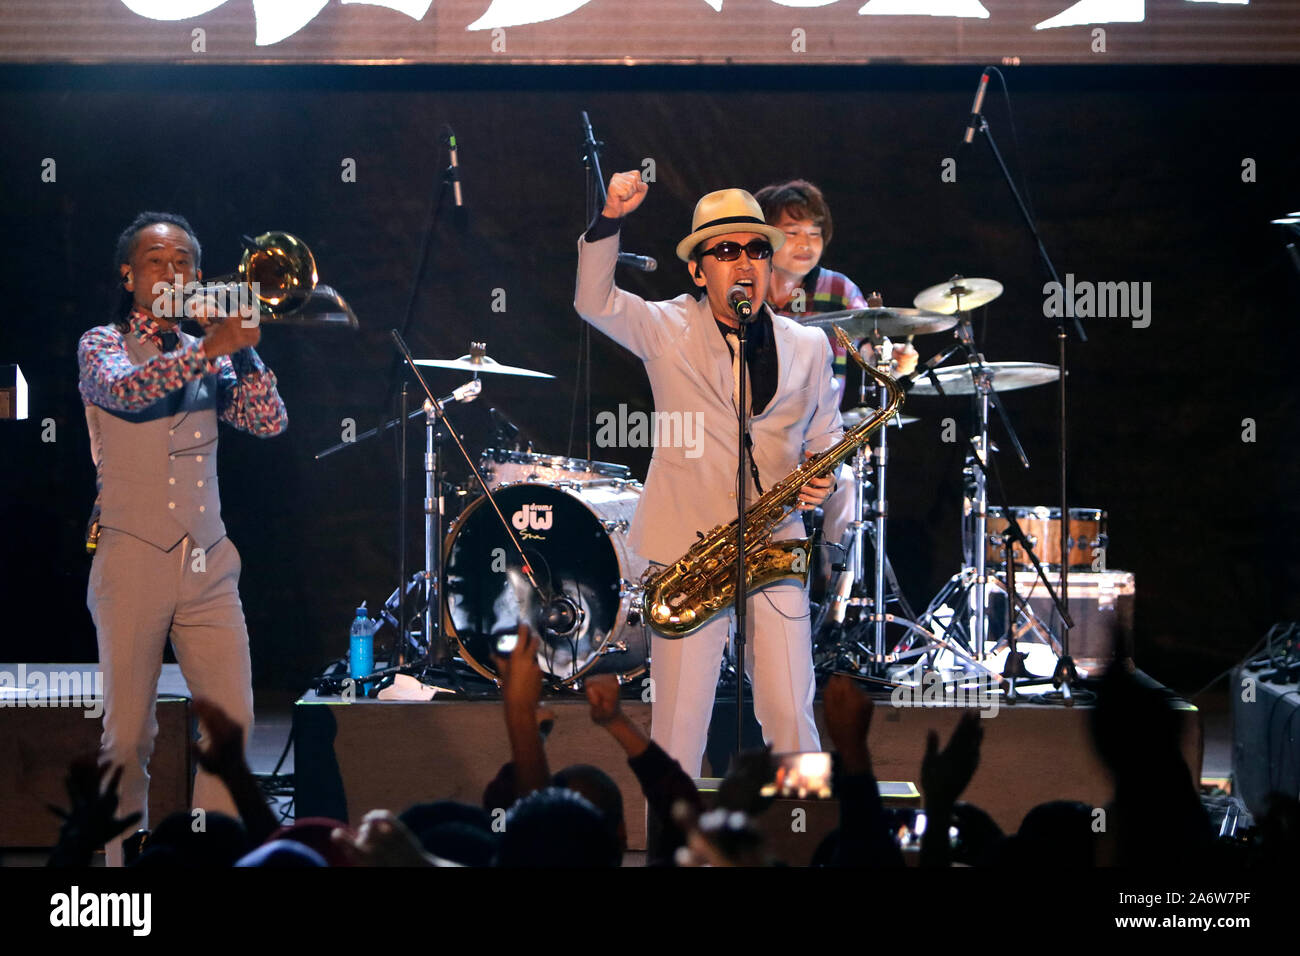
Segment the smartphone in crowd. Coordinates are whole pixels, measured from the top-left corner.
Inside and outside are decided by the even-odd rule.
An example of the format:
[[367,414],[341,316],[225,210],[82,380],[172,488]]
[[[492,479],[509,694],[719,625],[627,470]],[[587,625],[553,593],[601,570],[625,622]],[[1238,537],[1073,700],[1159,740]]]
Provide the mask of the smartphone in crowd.
[[776,765],[774,779],[762,788],[761,795],[783,799],[828,799],[832,797],[832,765],[831,754],[827,752],[805,752],[773,755],[773,760]]

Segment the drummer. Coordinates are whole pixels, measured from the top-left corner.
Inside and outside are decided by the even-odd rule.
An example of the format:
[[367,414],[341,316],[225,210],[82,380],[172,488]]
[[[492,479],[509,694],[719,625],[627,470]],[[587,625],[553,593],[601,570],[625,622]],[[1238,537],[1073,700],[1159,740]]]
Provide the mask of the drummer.
[[[811,314],[867,307],[867,300],[857,285],[845,275],[819,265],[821,257],[833,234],[831,214],[819,187],[805,180],[798,179],[761,188],[755,195],[767,222],[785,233],[785,243],[772,255],[772,272],[767,301],[775,311],[799,322]],[[825,542],[841,544],[853,510],[853,477],[850,465],[841,465],[837,489],[823,506]],[[911,344],[894,344],[891,352],[896,375],[908,374],[916,369],[918,354]],[[826,329],[834,352],[834,374],[842,395],[845,388],[846,355],[830,328]],[[873,349],[868,341],[859,345],[865,361],[873,361]]]
[[[812,314],[867,307],[867,300],[857,285],[845,275],[820,265],[821,257],[832,236],[833,226],[830,211],[819,188],[808,181],[799,179],[764,187],[755,194],[767,221],[785,234],[786,242],[772,256],[772,277],[767,300],[774,310],[798,321]],[[892,351],[896,375],[909,374],[917,365],[917,351],[909,344],[897,344]],[[835,376],[843,392],[847,357],[829,328],[828,333],[834,353]]]

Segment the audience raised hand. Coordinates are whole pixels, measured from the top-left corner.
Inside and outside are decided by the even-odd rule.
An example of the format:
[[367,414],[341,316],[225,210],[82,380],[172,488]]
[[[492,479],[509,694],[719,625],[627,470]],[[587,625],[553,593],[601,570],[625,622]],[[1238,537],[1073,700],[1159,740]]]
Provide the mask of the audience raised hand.
[[243,728],[236,723],[216,703],[197,696],[192,702],[193,709],[204,730],[202,743],[192,744],[194,757],[201,768],[219,778],[229,791],[252,844],[257,845],[269,838],[278,828],[278,823],[247,763]]
[[635,723],[622,711],[618,678],[611,674],[598,674],[585,679],[583,688],[589,704],[591,720],[610,733],[627,755],[629,766],[637,776],[652,820],[650,845],[646,848],[649,865],[666,865],[672,862],[675,851],[686,843],[686,834],[675,822],[672,811],[674,804],[681,800],[695,813],[703,811],[703,803],[692,778]]
[[139,811],[117,819],[118,790],[123,768],[99,764],[97,756],[92,753],[73,759],[64,782],[69,801],[68,811],[49,804],[49,809],[63,820],[59,840],[46,865],[53,867],[88,866],[94,853],[108,842],[137,823],[143,817]]
[[538,722],[538,711],[542,687],[542,672],[538,661],[539,637],[527,625],[520,622],[516,649],[509,655],[494,655],[493,659],[499,674],[507,732],[511,749],[514,779],[514,797],[520,798],[548,786],[550,775]]
[[944,749],[939,751],[938,736],[933,730],[928,733],[920,774],[927,819],[927,828],[921,842],[921,865],[926,866],[948,866],[951,861],[949,831],[956,802],[969,783],[978,765],[983,730],[977,713],[968,712],[963,715]]
[[824,695],[824,714],[829,736],[838,756],[835,790],[840,804],[840,826],[830,858],[832,865],[843,866],[900,867],[904,864],[901,853],[891,834],[872,766],[867,740],[874,709],[874,701],[848,676],[836,674],[827,682]]

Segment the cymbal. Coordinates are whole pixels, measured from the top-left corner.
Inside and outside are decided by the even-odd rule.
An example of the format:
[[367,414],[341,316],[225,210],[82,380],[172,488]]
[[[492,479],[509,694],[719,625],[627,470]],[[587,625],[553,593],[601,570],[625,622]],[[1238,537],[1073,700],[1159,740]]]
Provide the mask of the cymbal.
[[[1000,393],[1048,383],[1059,378],[1058,366],[1041,363],[1014,362],[984,362],[984,368],[991,372],[994,389]],[[934,373],[947,395],[969,395],[977,392],[971,366],[965,364],[935,369]],[[932,383],[926,376],[916,379],[910,395],[939,395]]]
[[480,356],[466,355],[451,360],[421,359],[414,360],[417,365],[462,371],[476,374],[487,373],[548,379],[555,379],[554,375],[525,368],[503,365],[485,354]]
[[1004,286],[999,282],[991,279],[955,276],[946,282],[926,288],[915,296],[913,302],[916,307],[948,315],[955,314],[959,303],[963,311],[969,311],[980,307],[1002,295]]
[[814,315],[802,320],[802,325],[822,328],[838,326],[851,336],[857,338],[868,338],[875,332],[892,336],[927,334],[945,331],[956,325],[956,320],[937,312],[922,309],[879,307],[875,308],[852,309]]
[[[853,428],[876,413],[877,409],[867,406],[858,406],[851,409],[845,410],[841,414],[846,431]],[[919,421],[918,417],[898,413],[887,423],[892,426],[901,427]]]

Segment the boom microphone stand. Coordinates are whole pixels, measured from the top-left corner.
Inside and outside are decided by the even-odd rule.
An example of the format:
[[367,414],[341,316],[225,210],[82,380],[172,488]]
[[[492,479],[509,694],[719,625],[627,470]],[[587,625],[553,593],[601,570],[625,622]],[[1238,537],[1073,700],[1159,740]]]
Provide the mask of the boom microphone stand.
[[[1066,358],[1067,331],[1064,316],[1059,308],[1051,318],[1056,319],[1059,369],[1058,388],[1059,415],[1058,424],[1058,456],[1061,510],[1060,519],[1060,567],[1059,588],[1061,606],[1068,608],[1069,512],[1067,503]],[[978,117],[978,132],[983,135],[990,148],[1022,217],[1034,240],[1039,254],[1053,281],[1061,286],[1059,275],[1045,247],[1033,217],[1017,188],[993,136],[982,108],[983,80],[971,121]],[[1069,649],[1070,625],[1063,620],[1061,632],[1061,653],[1053,674],[1053,683],[1061,688],[1060,694],[1067,704],[1072,702],[1071,686],[1079,679]],[[1087,337],[1077,317],[1072,317],[1076,334],[1081,342],[1087,342]],[[983,74],[996,73],[1007,91],[1005,80],[995,67],[987,67]]]

